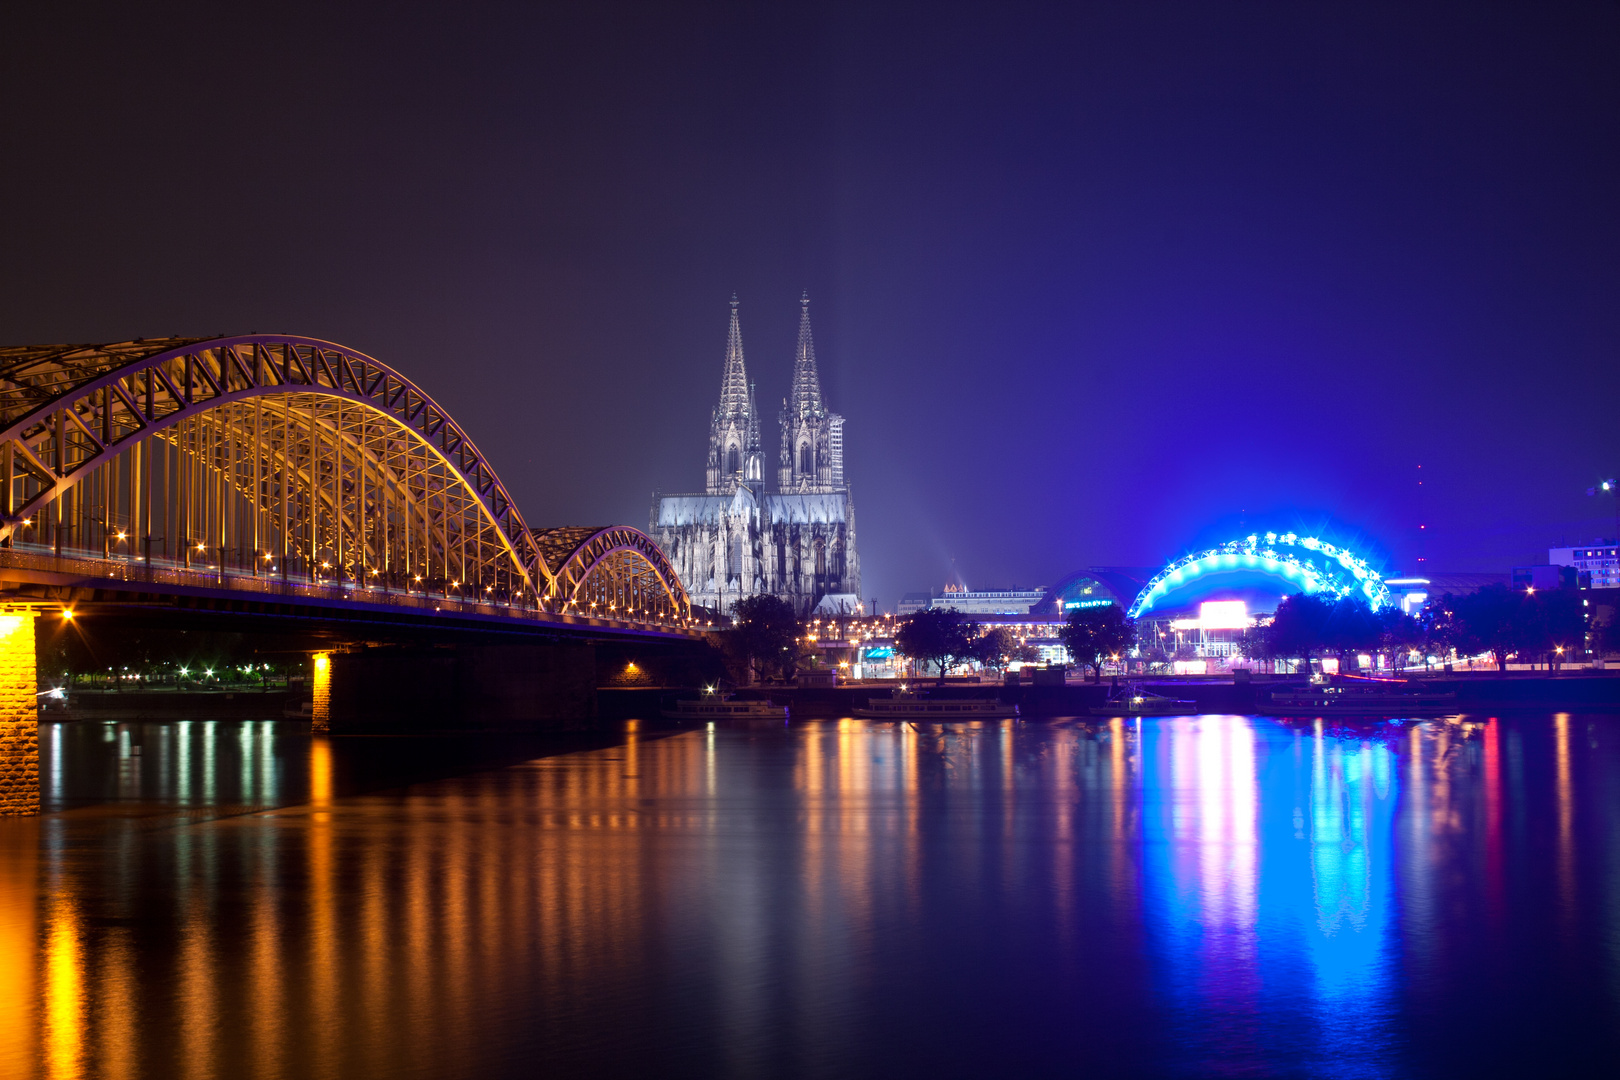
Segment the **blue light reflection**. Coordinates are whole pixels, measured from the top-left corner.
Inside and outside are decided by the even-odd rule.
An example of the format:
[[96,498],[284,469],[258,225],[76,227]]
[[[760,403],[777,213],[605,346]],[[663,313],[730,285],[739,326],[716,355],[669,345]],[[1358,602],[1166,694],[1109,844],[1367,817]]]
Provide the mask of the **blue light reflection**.
[[[1390,935],[1392,832],[1398,795],[1398,773],[1390,750],[1379,743],[1332,738],[1320,731],[1293,731],[1272,722],[1234,716],[1203,716],[1161,721],[1144,729],[1142,763],[1144,914],[1161,994],[1178,1023],[1175,1035],[1190,1068],[1217,1062],[1236,1073],[1289,1061],[1307,1073],[1338,1076],[1385,1075],[1392,1051],[1373,1035],[1394,1008]],[[1279,1013],[1294,1015],[1293,1024],[1275,1023]]]

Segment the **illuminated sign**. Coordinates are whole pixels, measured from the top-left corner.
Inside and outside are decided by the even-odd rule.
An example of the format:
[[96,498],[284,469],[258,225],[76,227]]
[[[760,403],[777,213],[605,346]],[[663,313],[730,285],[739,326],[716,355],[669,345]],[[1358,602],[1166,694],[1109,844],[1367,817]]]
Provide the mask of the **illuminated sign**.
[[864,655],[865,659],[872,660],[888,659],[893,657],[894,651],[892,647],[884,646],[880,646],[867,649]]
[[1079,609],[1090,609],[1111,606],[1113,603],[1112,599],[1103,598],[1099,599],[1091,599],[1065,602],[1064,606],[1066,610]]
[[1200,604],[1200,615],[1199,622],[1203,629],[1242,629],[1250,625],[1245,602],[1241,600],[1232,601],[1207,601]]

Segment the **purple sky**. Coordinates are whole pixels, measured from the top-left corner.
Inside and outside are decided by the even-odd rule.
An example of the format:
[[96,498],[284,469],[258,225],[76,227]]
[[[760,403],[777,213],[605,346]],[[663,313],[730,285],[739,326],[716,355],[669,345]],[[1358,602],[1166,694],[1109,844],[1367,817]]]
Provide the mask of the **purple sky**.
[[1548,544],[1614,533],[1614,506],[1584,492],[1620,467],[1620,10],[1613,5],[1218,4],[1030,7],[685,6],[546,16],[523,6],[439,10],[130,5],[72,12],[25,4],[2,22],[0,341],[20,343],[283,330],[339,340],[397,366],[442,400],[491,458],[532,524],[645,523],[651,492],[699,488],[731,292],[741,296],[745,346],[774,447],[776,406],[787,389],[800,290],[810,291],[825,392],[846,425],[866,592],[883,600],[941,583],[953,558],[970,585],[1042,584],[1087,564],[1154,564],[1240,529],[1332,527],[1410,571],[1425,522],[1429,568],[1479,571],[1545,559]]

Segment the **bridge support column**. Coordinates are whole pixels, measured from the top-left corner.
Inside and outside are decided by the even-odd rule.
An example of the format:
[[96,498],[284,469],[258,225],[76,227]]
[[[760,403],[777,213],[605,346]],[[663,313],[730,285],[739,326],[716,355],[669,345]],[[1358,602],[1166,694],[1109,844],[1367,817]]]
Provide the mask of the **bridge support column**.
[[39,788],[37,669],[35,649],[35,612],[30,608],[0,607],[0,815],[36,815],[40,810]]
[[319,733],[329,732],[330,728],[331,685],[332,677],[330,653],[316,653],[312,658],[312,731]]

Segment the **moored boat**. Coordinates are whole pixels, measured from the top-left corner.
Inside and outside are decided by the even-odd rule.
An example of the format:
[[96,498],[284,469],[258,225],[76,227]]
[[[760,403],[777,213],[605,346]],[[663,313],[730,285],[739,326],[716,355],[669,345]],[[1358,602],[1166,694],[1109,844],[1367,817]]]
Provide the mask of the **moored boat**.
[[1090,714],[1096,716],[1172,716],[1197,714],[1200,710],[1195,700],[1174,699],[1137,688],[1130,688],[1111,697],[1103,706],[1090,708]]
[[1410,683],[1392,680],[1359,680],[1337,681],[1322,685],[1280,688],[1272,692],[1269,699],[1260,703],[1256,709],[1263,716],[1385,716],[1442,715],[1456,711],[1456,691],[1427,691],[1413,687]]
[[852,710],[856,718],[898,721],[961,721],[1018,718],[1019,712],[1017,704],[1004,703],[995,697],[927,698],[908,691],[896,691],[888,698],[872,698],[863,706]]
[[713,696],[703,698],[677,700],[672,707],[665,707],[660,710],[662,718],[691,722],[710,722],[727,720],[787,722],[789,715],[787,706],[774,704],[768,701],[745,701]]

